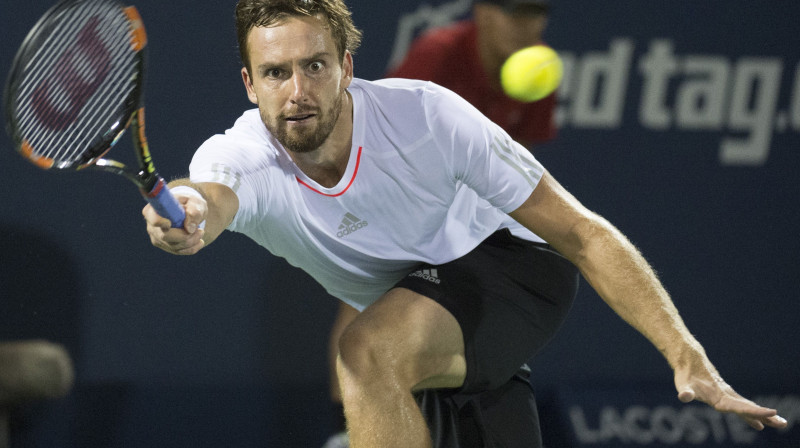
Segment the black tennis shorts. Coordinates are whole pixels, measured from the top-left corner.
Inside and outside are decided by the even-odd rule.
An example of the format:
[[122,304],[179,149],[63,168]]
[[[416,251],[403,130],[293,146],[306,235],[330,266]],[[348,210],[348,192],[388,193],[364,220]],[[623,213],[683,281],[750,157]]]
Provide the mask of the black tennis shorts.
[[471,447],[536,447],[542,444],[533,392],[528,380],[529,371],[525,365],[554,335],[565,320],[577,292],[579,276],[576,267],[546,244],[532,242],[513,236],[506,228],[493,234],[467,255],[443,265],[421,265],[396,285],[426,296],[440,304],[452,314],[460,325],[464,339],[467,370],[465,382],[459,389],[423,391],[417,394],[417,401],[426,416],[436,447],[460,448]]

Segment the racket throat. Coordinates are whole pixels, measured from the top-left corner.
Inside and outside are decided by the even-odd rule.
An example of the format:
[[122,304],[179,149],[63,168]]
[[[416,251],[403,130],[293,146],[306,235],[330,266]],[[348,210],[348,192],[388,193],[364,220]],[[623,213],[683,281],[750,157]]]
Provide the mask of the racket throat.
[[155,173],[143,169],[135,173],[123,164],[114,160],[104,159],[98,159],[95,163],[85,168],[103,171],[123,176],[135,184],[141,190],[144,195],[148,195],[156,189],[160,177]]

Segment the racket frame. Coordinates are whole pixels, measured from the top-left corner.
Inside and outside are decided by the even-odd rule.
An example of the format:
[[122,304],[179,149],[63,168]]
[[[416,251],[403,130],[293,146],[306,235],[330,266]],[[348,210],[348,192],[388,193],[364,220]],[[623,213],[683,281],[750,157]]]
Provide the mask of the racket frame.
[[[28,160],[43,169],[74,170],[80,171],[86,169],[104,171],[123,176],[138,186],[142,194],[161,216],[169,218],[174,227],[182,227],[185,216],[183,208],[170,193],[163,178],[156,172],[145,134],[143,98],[147,37],[141,16],[135,6],[125,6],[114,0],[102,0],[98,3],[112,4],[123,12],[129,25],[131,50],[134,54],[135,76],[131,90],[114,115],[111,127],[97,137],[98,141],[83,151],[77,161],[57,160],[39,155],[22,134],[17,123],[16,96],[23,72],[23,67],[40,48],[48,30],[55,27],[54,19],[76,4],[84,2],[88,0],[62,0],[45,12],[27,35],[16,54],[4,90],[7,131],[14,141],[17,151]],[[129,127],[131,132],[134,152],[138,163],[138,170],[119,161],[103,158],[120,139]]]

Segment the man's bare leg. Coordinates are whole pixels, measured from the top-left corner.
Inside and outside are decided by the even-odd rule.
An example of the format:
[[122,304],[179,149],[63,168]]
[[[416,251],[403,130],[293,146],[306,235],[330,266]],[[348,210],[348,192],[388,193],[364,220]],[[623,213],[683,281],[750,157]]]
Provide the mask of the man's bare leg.
[[361,313],[345,331],[340,340],[340,354],[337,367],[350,437],[351,448],[386,448],[431,447],[432,443],[428,427],[412,395],[413,391],[428,388],[458,387],[463,383],[466,372],[463,338],[459,325],[453,316],[441,306],[428,298],[406,289],[396,288]]

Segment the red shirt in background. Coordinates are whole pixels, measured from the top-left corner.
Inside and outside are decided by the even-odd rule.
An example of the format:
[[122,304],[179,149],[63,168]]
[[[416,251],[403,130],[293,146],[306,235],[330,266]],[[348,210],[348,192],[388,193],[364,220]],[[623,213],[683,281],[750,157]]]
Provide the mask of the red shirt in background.
[[544,142],[553,139],[556,135],[554,116],[556,101],[555,93],[535,102],[525,103],[509,98],[502,91],[491,86],[490,81],[481,64],[477,46],[477,28],[473,21],[463,21],[452,25],[431,30],[416,39],[403,61],[388,73],[387,77],[409,78],[432,81],[449,89],[460,95],[490,119],[508,132],[513,139],[526,145]]

